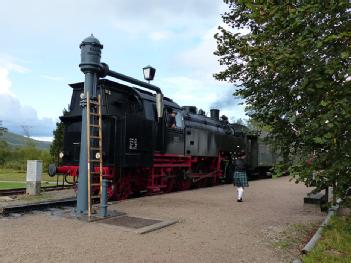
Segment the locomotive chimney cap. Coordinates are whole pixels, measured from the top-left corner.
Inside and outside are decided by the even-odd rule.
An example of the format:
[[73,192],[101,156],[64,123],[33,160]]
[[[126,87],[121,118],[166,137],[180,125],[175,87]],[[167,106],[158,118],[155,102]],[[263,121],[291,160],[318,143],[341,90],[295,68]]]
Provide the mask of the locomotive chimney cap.
[[96,39],[92,33],[91,36],[88,37],[83,40],[80,46],[80,47],[84,45],[91,45],[96,46],[102,48],[103,48],[103,46],[97,38]]

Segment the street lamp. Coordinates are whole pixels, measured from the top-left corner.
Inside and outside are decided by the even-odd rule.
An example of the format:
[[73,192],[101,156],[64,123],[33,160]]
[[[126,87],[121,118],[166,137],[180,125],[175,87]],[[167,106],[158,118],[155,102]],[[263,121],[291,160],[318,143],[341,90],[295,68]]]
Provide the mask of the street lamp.
[[150,82],[151,81],[153,80],[155,75],[156,69],[152,67],[149,65],[143,68],[144,79]]

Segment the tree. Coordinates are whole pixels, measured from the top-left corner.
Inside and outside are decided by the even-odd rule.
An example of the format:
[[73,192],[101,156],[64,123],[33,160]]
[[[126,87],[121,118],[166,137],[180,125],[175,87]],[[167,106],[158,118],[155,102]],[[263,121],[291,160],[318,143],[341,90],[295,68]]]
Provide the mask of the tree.
[[[64,135],[64,125],[62,121],[60,119],[60,121],[56,123],[56,128],[53,132],[54,139],[50,147],[50,154],[52,158],[52,160],[56,162],[58,165],[59,161],[59,153],[63,151]],[[65,108],[63,111],[63,116],[65,116],[67,112],[67,111]]]
[[3,136],[4,133],[7,132],[7,128],[6,128],[2,126],[2,122],[0,119],[0,137]]
[[236,88],[235,95],[242,96],[246,101],[248,115],[256,122],[269,127],[271,140],[282,150],[282,155],[290,157],[284,164],[298,181],[302,181],[308,185],[314,182],[319,189],[332,184],[340,197],[351,184],[350,158],[351,154],[351,136],[350,132],[351,110],[351,71],[350,66],[351,42],[351,15],[349,1],[289,1],[278,3],[274,1],[223,0],[228,4],[229,10],[222,17],[226,27],[219,27],[220,31],[215,37],[217,41],[217,50],[215,54],[219,56],[219,62],[226,68],[214,76],[219,80],[232,82]]

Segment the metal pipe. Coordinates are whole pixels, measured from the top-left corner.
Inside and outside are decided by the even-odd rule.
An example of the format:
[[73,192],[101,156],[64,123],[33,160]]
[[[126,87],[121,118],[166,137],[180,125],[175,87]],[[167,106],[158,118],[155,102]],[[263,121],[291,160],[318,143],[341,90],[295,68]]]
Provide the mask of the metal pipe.
[[138,80],[120,73],[111,70],[107,70],[107,75],[124,81],[140,86],[154,91],[159,94],[162,94],[162,92],[160,88],[156,86],[143,81]]
[[100,216],[103,217],[107,217],[107,197],[108,199],[107,192],[107,187],[108,181],[107,179],[103,179],[102,182],[102,187],[100,209]]
[[86,108],[87,106],[86,102],[87,97],[87,93],[92,94],[93,87],[96,82],[96,74],[90,73],[85,73],[84,93],[84,97],[81,104],[82,108],[82,122],[80,150],[79,172],[78,181],[77,206],[77,212],[78,214],[87,212],[89,206],[88,201],[88,155],[87,151],[88,147],[87,142],[88,137],[87,130],[87,110],[91,110]]

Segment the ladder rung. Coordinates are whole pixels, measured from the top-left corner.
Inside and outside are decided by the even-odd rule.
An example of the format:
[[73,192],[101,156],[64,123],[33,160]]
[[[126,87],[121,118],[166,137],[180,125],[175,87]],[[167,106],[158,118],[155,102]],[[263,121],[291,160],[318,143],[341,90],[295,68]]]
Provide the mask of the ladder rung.
[[100,186],[100,183],[94,183],[92,184],[90,185],[92,186]]
[[90,160],[90,162],[100,162],[100,160]]
[[97,174],[100,175],[100,172],[90,172],[90,174],[97,175]]
[[90,115],[95,116],[99,116],[99,114],[98,113],[90,112]]
[[96,198],[100,198],[100,196],[98,195],[94,195],[96,196],[91,196],[92,199]]
[[91,124],[90,123],[90,127],[94,127],[99,128],[100,126],[99,125]]
[[91,150],[100,150],[100,148],[98,147],[90,147]]
[[99,136],[90,136],[91,139],[101,139],[101,137]]

